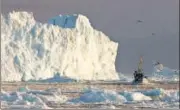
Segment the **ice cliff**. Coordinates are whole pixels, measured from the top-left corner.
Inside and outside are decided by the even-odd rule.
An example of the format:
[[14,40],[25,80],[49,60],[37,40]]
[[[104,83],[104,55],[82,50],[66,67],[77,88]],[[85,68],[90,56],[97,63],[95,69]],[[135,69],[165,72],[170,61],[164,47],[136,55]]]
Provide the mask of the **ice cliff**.
[[25,12],[12,12],[6,15],[1,15],[1,71],[2,81],[26,81],[31,79],[36,80],[45,79],[53,77],[55,74],[59,73],[59,75],[79,80],[115,80],[119,79],[118,74],[115,69],[115,61],[118,47],[118,43],[111,41],[108,36],[101,32],[95,29],[94,30],[89,21],[88,18],[82,15],[62,15],[54,17],[45,24],[40,23],[34,20],[33,13]]

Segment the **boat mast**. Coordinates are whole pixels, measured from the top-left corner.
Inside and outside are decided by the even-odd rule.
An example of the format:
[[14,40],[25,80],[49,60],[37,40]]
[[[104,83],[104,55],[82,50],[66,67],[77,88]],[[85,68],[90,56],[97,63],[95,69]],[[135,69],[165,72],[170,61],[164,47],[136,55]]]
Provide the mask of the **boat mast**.
[[141,55],[140,60],[138,66],[138,73],[142,73],[143,71],[142,67],[143,59]]

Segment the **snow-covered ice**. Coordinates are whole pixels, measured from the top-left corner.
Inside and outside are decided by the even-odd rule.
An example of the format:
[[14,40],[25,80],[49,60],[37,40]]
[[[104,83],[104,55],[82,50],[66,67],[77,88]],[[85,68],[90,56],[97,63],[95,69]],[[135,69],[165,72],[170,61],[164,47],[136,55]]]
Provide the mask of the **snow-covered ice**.
[[49,102],[63,103],[67,101],[69,99],[66,96],[62,95],[60,89],[53,89],[53,88],[42,91],[40,90],[31,90],[26,87],[22,87],[18,90],[13,92],[8,92],[2,91],[0,99],[2,102],[2,107],[7,108],[5,107],[14,108],[39,108],[48,109],[52,107],[48,107],[47,104]]
[[[115,91],[95,89],[89,89],[91,90],[86,90],[83,95],[82,95],[78,98],[71,100],[71,102],[78,103],[89,103],[93,104],[94,103],[112,104],[119,105],[117,104],[124,105],[132,104],[141,105],[138,107],[142,107],[161,108],[167,108],[178,109],[179,107],[179,91],[177,90],[166,90],[160,89],[142,90],[124,91],[119,92]],[[157,105],[158,103],[162,105]]]
[[111,106],[111,107],[116,108],[116,105],[129,105],[135,107],[142,107],[161,108],[165,108],[178,109],[179,105],[179,90],[165,90],[161,89],[141,90],[121,91],[104,90],[96,88],[89,88],[82,90],[81,89],[82,93],[83,94],[76,98],[70,98],[66,95],[62,94],[63,93],[60,89],[52,88],[45,90],[31,90],[26,87],[22,87],[15,91],[11,92],[3,91],[0,95],[0,99],[2,103],[2,107],[5,108],[41,108],[45,109],[54,107],[50,104],[59,104],[57,105],[65,104],[69,104],[69,106],[74,104],[78,105],[85,104],[102,104],[104,105],[100,107],[103,108],[107,108]]
[[79,103],[122,103],[126,102],[126,98],[113,91],[109,90],[108,92],[108,90],[104,91],[106,90],[92,89],[88,89],[84,91],[84,95],[83,93],[79,98],[71,100],[70,102]]
[[80,15],[62,15],[55,17],[51,18],[48,23],[43,24],[36,21],[33,16],[33,13],[23,12],[12,12],[7,15],[1,15],[1,57],[1,69],[2,81],[19,81],[36,80],[52,78],[57,72],[61,76],[68,77],[73,79],[82,80],[118,80],[119,78],[118,74],[115,69],[115,61],[118,47],[118,43],[111,41],[108,36],[92,27],[87,17]]

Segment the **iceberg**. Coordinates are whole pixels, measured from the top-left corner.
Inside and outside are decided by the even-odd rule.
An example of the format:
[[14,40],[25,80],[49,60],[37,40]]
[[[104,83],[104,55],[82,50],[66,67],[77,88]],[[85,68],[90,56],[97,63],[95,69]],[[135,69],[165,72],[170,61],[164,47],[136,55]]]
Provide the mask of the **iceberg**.
[[154,63],[153,66],[152,78],[153,80],[164,81],[179,81],[179,70],[171,69],[167,67],[166,67],[162,64],[158,62],[159,63]]
[[34,20],[33,13],[25,12],[16,12],[14,11],[6,15],[1,15],[1,57],[1,71],[2,81],[18,81],[39,80],[43,80],[53,78],[56,73],[60,73],[59,76],[67,77],[71,79],[82,80],[118,80],[119,78],[117,71],[116,73],[115,64],[116,55],[117,53],[118,43],[110,40],[108,36],[92,27],[87,17],[82,15],[62,15],[51,18],[47,23],[43,24]]

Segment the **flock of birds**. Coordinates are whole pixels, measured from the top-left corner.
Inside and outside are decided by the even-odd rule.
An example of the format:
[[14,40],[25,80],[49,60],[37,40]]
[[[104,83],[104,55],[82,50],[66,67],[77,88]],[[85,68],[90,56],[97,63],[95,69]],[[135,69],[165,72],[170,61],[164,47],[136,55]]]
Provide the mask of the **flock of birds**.
[[[139,23],[143,23],[143,21],[142,20],[138,20],[135,22]],[[152,33],[152,36],[156,35],[154,34],[156,33]]]

